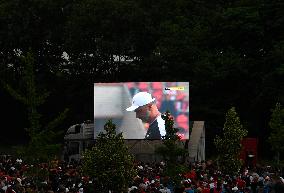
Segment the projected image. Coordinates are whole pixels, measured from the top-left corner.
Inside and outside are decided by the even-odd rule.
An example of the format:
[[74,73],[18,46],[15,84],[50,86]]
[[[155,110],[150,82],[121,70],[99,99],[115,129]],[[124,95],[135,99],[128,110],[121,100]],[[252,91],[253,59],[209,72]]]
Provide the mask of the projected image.
[[178,133],[181,139],[189,139],[189,82],[128,82],[126,83],[94,83],[94,113],[95,139],[102,130],[106,120],[111,119],[116,124],[117,132],[122,132],[125,139],[161,139],[166,134],[164,122],[161,116],[163,114],[168,110],[174,118],[175,123],[175,127],[180,128]]

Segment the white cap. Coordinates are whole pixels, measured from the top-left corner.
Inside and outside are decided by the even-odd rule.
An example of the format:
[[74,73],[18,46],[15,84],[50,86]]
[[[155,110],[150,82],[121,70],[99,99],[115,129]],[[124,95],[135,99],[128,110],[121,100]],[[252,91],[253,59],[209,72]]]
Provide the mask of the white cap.
[[132,106],[131,106],[125,110],[128,111],[133,111],[138,108],[138,107],[143,106],[152,102],[155,101],[155,98],[152,98],[151,94],[147,92],[140,92],[135,95],[134,96],[132,102]]
[[22,181],[21,178],[16,178],[19,183],[21,184]]
[[214,183],[210,183],[209,185],[210,189],[214,188],[215,186],[215,184]]
[[7,186],[3,186],[2,189],[3,191],[4,189],[5,193],[8,187]]
[[238,189],[236,186],[232,188],[233,191],[237,191]]
[[142,170],[143,168],[143,166],[138,166],[138,169]]

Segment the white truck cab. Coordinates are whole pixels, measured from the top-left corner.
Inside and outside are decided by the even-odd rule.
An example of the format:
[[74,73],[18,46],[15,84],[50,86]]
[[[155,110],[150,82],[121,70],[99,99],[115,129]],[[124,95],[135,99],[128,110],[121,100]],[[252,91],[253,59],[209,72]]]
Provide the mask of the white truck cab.
[[79,160],[82,154],[85,150],[87,148],[93,145],[94,143],[94,123],[90,121],[86,121],[80,124],[76,124],[69,127],[64,138],[65,143],[64,150],[64,160],[69,162],[73,159],[75,160]]

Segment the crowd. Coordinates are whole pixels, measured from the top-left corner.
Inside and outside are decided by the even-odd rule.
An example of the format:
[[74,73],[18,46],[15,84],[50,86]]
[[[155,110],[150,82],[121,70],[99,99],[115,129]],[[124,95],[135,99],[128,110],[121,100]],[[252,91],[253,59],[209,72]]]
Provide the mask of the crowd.
[[163,162],[153,167],[143,164],[138,165],[138,175],[135,179],[130,190],[131,193],[145,193],[149,192],[154,193],[173,193],[171,192],[180,193],[284,193],[284,181],[279,172],[271,167],[255,167],[249,170],[245,168],[236,176],[223,175],[216,167],[212,161],[195,162],[188,165],[189,172],[180,175],[181,179],[180,184],[175,189],[167,176],[163,176],[163,172],[164,166]]
[[[279,172],[271,167],[256,167],[249,169],[245,168],[236,176],[223,175],[216,167],[212,161],[197,162],[188,164],[188,172],[180,175],[180,184],[174,185],[168,176],[164,175],[165,163],[163,162],[153,164],[138,162],[134,163],[137,170],[137,175],[129,186],[129,193],[284,193],[284,181]],[[0,159],[0,192],[4,193],[90,193],[95,192],[96,183],[95,180],[83,175],[80,171],[80,167],[81,163],[73,160],[69,164],[63,161],[55,160],[50,164],[44,163],[36,165],[30,165],[26,164],[20,159],[16,159],[10,156],[2,155]],[[32,167],[38,172],[27,175],[27,171],[31,171]],[[39,175],[45,173],[49,175]]]

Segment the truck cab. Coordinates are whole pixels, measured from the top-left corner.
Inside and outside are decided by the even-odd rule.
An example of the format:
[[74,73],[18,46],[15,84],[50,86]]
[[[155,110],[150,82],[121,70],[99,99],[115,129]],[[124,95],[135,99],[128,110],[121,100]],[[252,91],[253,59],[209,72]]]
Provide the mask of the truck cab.
[[64,138],[65,143],[64,148],[64,153],[63,151],[64,159],[65,161],[69,162],[73,159],[75,160],[79,160],[81,156],[86,149],[90,147],[94,144],[94,123],[90,121],[86,121],[80,124],[76,124],[69,127]]

